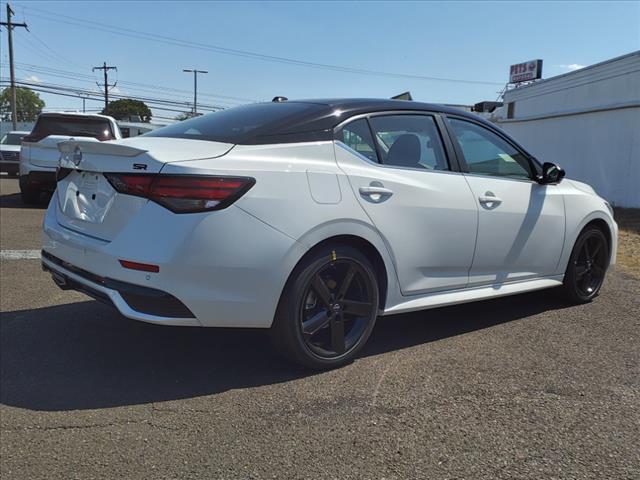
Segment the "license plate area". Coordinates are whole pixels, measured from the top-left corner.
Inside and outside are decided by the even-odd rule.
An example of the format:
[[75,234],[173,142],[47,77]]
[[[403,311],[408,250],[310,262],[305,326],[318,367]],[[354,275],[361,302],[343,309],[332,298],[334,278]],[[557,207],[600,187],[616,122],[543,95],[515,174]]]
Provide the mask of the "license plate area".
[[65,216],[71,219],[97,224],[102,223],[112,204],[116,193],[102,173],[87,171],[73,171],[58,182],[58,198],[61,210]]

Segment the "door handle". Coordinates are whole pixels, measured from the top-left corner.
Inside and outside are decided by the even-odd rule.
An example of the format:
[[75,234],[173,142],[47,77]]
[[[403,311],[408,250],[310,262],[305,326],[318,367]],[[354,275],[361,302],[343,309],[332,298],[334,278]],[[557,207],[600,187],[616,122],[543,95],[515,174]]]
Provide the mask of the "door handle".
[[360,187],[359,191],[361,195],[368,195],[368,196],[372,195],[391,196],[393,193],[393,191],[384,187],[372,186],[367,187]]
[[480,203],[484,205],[489,204],[494,204],[494,206],[496,206],[502,203],[502,199],[496,196],[491,192],[486,192],[485,195],[479,197],[478,199]]
[[382,183],[378,181],[372,181],[369,186],[359,188],[360,195],[365,198],[369,201],[375,203],[380,203],[388,198],[393,195],[393,191],[389,189],[384,187]]

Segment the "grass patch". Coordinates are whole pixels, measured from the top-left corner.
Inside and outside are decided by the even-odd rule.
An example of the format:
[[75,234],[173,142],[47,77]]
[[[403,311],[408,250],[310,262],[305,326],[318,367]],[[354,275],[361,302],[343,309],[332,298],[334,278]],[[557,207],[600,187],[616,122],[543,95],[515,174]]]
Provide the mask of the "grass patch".
[[614,216],[619,228],[619,235],[617,261],[617,267],[626,272],[640,279],[640,209],[626,208],[618,208],[617,206],[614,210]]

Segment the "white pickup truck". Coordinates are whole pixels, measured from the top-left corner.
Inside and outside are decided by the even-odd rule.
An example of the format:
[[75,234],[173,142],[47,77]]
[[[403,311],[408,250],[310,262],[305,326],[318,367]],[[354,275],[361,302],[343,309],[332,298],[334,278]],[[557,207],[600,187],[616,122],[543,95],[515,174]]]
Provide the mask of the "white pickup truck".
[[58,113],[48,112],[40,114],[31,133],[23,138],[20,154],[20,176],[19,181],[22,199],[25,204],[32,204],[38,201],[41,193],[55,190],[56,182],[56,171],[59,159],[58,143],[72,138],[77,139],[100,141],[105,141],[123,138],[116,122],[112,117],[96,114],[72,113]]

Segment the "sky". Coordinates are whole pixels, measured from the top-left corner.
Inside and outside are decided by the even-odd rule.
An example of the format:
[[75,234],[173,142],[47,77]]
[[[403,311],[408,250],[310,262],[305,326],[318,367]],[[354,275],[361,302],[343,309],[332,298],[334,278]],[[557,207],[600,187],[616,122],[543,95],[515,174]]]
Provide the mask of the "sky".
[[[10,1],[15,13],[14,22],[27,22],[30,32],[17,28],[13,31],[17,80],[58,84],[73,88],[97,89],[92,67],[106,62],[119,68],[110,78],[119,81],[114,93],[192,101],[193,76],[182,71],[185,67],[209,71],[198,78],[199,104],[226,107],[253,101],[266,101],[279,94],[291,98],[354,97],[388,97],[410,90],[414,99],[434,103],[467,104],[496,99],[508,79],[509,64],[543,58],[543,77],[547,78],[640,49],[640,1],[566,2],[235,2],[104,2]],[[81,99],[42,94],[48,109],[82,109]],[[0,31],[1,80],[9,79],[6,29]],[[281,58],[332,66],[328,68],[288,63]],[[154,110],[154,115],[172,117],[178,112]],[[101,109],[100,102],[88,100],[87,109]],[[396,74],[355,73],[344,68]],[[4,22],[6,2],[1,2],[0,10]]]

